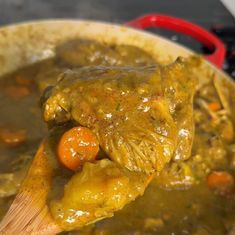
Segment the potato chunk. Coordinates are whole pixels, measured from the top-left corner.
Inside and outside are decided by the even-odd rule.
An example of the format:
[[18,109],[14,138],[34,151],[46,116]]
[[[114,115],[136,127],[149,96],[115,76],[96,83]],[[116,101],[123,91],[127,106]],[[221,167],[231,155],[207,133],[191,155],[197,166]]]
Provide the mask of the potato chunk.
[[122,208],[128,203],[133,200],[138,196],[143,194],[150,178],[148,175],[132,172],[107,159],[103,159],[94,163],[85,163],[82,171],[75,174],[67,184],[64,190],[64,196],[60,199],[51,202],[51,211],[53,216],[56,220],[64,229],[69,230],[81,227],[87,224],[92,223],[103,218],[112,216],[114,211],[116,211]]

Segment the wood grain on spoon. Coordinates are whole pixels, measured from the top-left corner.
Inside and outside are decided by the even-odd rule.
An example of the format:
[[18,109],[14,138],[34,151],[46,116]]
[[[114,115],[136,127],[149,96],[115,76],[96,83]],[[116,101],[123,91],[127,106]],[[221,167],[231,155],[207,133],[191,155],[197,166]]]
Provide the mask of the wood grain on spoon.
[[19,192],[17,195],[3,220],[0,224],[0,235],[11,235],[52,235],[61,232],[60,228],[53,220],[49,212],[49,210],[46,204],[46,200],[51,184],[53,168],[47,157],[45,148],[47,140],[44,140],[41,144],[36,154],[32,164],[26,177],[22,184]]

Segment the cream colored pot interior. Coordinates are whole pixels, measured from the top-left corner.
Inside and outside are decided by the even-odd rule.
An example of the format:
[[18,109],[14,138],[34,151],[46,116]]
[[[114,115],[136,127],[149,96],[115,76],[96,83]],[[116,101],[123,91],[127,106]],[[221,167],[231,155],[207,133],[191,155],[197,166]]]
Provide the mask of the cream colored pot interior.
[[[163,38],[152,34],[122,26],[98,22],[74,20],[50,20],[48,21],[43,21],[18,24],[0,28],[0,75],[8,73],[16,69],[53,56],[55,46],[69,39],[76,38],[83,38],[97,40],[101,42],[120,44],[128,44],[137,46],[152,54],[157,61],[161,63],[168,63],[174,60],[179,56],[187,57],[192,54],[192,51]],[[208,70],[212,70],[224,77],[228,76],[221,72],[212,65],[208,63],[204,63]]]

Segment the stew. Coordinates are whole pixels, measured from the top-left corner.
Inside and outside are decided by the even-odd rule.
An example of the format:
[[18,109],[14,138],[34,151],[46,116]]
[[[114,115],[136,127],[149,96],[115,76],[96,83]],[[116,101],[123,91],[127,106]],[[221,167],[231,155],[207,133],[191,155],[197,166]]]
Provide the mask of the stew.
[[[191,234],[196,235],[219,234],[235,234],[235,190],[234,186],[235,166],[234,113],[234,87],[224,82],[211,71],[205,71],[200,57],[193,57],[187,60],[180,58],[171,65],[159,65],[149,54],[138,48],[127,45],[107,45],[87,40],[72,40],[56,48],[56,57],[20,69],[0,79],[1,110],[0,125],[0,216],[3,216],[17,192],[40,142],[43,137],[49,135],[52,149],[50,158],[59,160],[53,162],[55,170],[52,189],[48,198],[48,204],[54,219],[66,230],[77,230],[67,234],[136,234]],[[77,141],[85,136],[87,143],[74,149],[71,137]],[[70,158],[71,153],[80,158],[75,168]],[[62,153],[67,145],[70,152]],[[79,129],[87,127],[86,131]]]

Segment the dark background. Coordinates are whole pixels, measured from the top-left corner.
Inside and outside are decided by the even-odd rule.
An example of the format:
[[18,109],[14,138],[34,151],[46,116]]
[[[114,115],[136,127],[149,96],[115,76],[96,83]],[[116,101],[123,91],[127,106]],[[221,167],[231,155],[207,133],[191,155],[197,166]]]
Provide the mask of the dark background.
[[[123,23],[146,13],[157,12],[184,18],[202,26],[208,29],[210,29],[212,25],[218,24],[229,25],[227,26],[235,25],[235,20],[219,0],[0,0],[0,25],[4,25],[18,22],[38,19],[57,18],[63,18],[88,19],[113,22],[118,23]],[[201,46],[189,38],[172,33],[157,29],[152,31],[177,41],[190,47],[197,51],[201,51]]]
[[0,0],[0,24],[7,24],[16,22],[36,19],[53,18],[81,18],[116,22],[121,23],[127,21],[145,13],[154,12],[164,13],[184,18],[209,28],[213,24],[221,23],[228,24],[235,24],[234,19],[219,0]]

